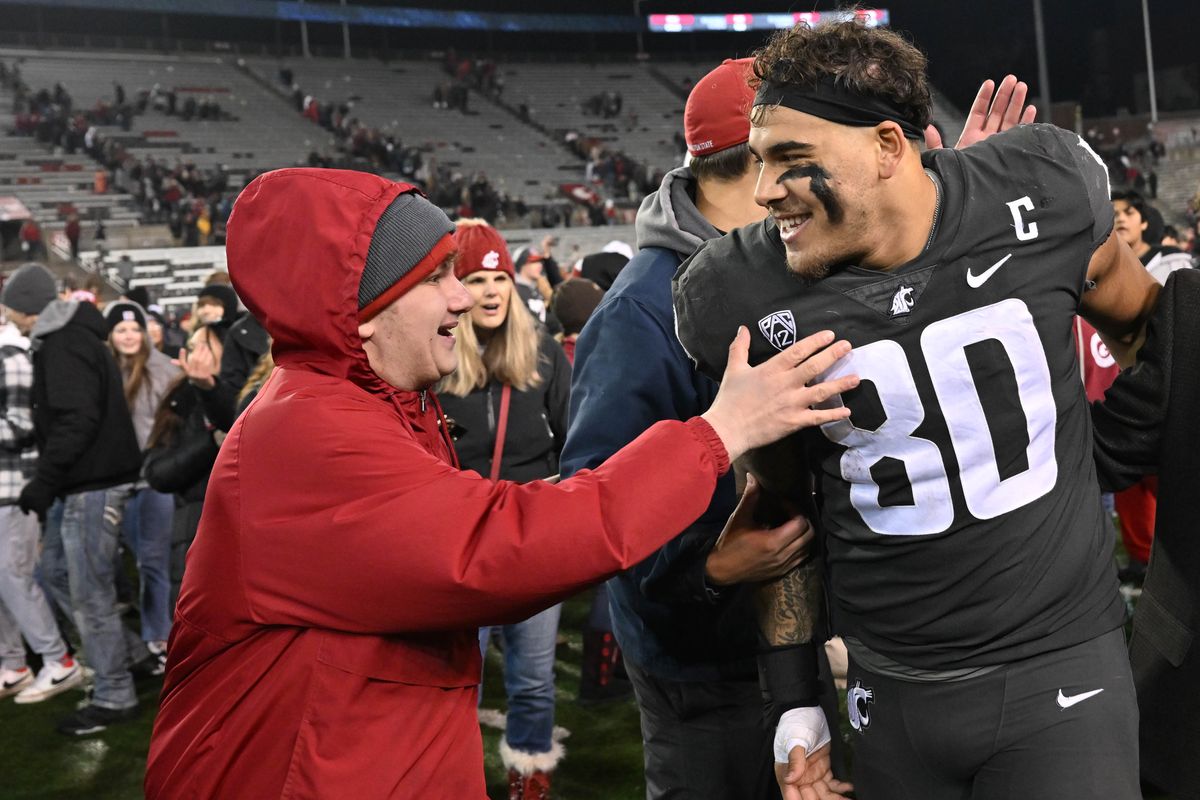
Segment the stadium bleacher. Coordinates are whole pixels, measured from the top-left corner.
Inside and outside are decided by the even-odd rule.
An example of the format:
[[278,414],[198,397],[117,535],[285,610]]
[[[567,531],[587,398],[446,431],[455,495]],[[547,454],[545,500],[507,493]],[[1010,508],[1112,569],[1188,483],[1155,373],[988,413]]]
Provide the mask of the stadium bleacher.
[[279,97],[236,68],[235,64],[224,58],[184,55],[158,56],[150,54],[47,52],[0,49],[0,58],[19,62],[24,81],[32,88],[49,88],[60,81],[73,97],[76,108],[92,108],[99,102],[113,103],[114,82],[122,85],[131,100],[141,91],[174,91],[181,106],[187,96],[212,99],[236,119],[211,120],[168,115],[150,105],[143,114],[136,115],[128,132],[116,126],[98,126],[99,132],[122,143],[130,154],[138,158],[150,157],[172,163],[178,158],[202,168],[225,167],[237,178],[231,185],[241,186],[246,178],[264,170],[300,163],[310,149],[328,142],[328,134],[298,118]]
[[[668,168],[682,161],[683,152],[673,143],[674,134],[681,130],[685,97],[671,91],[654,76],[646,65],[638,63],[576,64],[548,64],[524,63],[500,68],[506,85],[502,100],[509,105],[526,104],[534,121],[558,132],[574,131],[583,136],[600,140],[608,147],[624,152],[629,157],[653,166]],[[605,91],[620,93],[621,112],[609,118],[585,113],[584,106],[590,98]]]
[[[445,166],[467,175],[482,171],[497,189],[534,203],[557,195],[559,183],[580,181],[584,165],[557,142],[515,118],[511,114],[476,93],[471,96],[466,115],[458,110],[433,109],[432,96],[436,86],[450,81],[438,61],[399,61],[387,62],[313,58],[286,62],[303,92],[322,102],[353,102],[351,115],[408,145],[414,145]],[[275,81],[281,63],[273,59],[247,59],[247,67],[264,79]]]
[[[86,270],[98,273],[119,290],[141,286],[146,288],[154,301],[165,308],[175,307],[181,312],[192,305],[206,278],[214,271],[227,270],[227,258],[224,246],[182,247],[87,250],[80,253],[79,262]],[[527,246],[538,246],[545,236],[554,236],[558,241],[554,252],[564,270],[573,259],[599,250],[614,239],[634,247],[636,236],[632,225],[546,229],[515,229],[503,231],[512,252]],[[128,274],[128,281],[122,274],[123,268]]]
[[[0,59],[20,65],[24,82],[35,90],[63,83],[78,110],[113,101],[114,83],[121,83],[131,103],[144,92],[175,92],[179,104],[186,95],[220,103],[223,119],[183,119],[149,103],[145,112],[134,116],[128,130],[116,125],[98,125],[98,132],[119,142],[136,158],[227,170],[233,191],[259,171],[306,162],[309,153],[336,150],[334,135],[298,114],[289,88],[279,84],[279,70],[286,65],[302,92],[324,103],[351,103],[351,116],[422,151],[432,161],[464,175],[485,174],[494,187],[531,204],[562,199],[560,185],[583,183],[585,160],[563,144],[569,130],[654,169],[670,169],[681,160],[676,134],[681,130],[683,105],[692,81],[708,70],[708,62],[622,62],[597,64],[527,63],[499,65],[504,91],[497,98],[473,90],[468,111],[433,108],[434,89],[452,82],[441,61],[247,58],[112,52],[41,51],[0,48]],[[93,194],[92,183],[97,164],[86,155],[50,152],[29,137],[0,137],[0,193],[16,195],[46,231],[61,227],[68,211],[76,210],[85,222],[102,217],[109,226],[137,226],[142,220],[136,199],[112,186],[106,194]],[[137,279],[166,304],[191,303],[196,281],[186,271],[224,268],[221,247],[114,251],[84,256],[83,262],[110,271],[126,253],[138,264]],[[558,229],[564,256],[577,245],[585,254],[616,238],[634,245],[633,231],[619,227]],[[621,94],[621,112],[608,118],[582,111],[589,99],[604,91]],[[934,103],[950,143],[957,138],[963,117],[938,95]],[[513,247],[538,243],[545,232],[523,229],[505,231]],[[11,96],[0,95],[0,128],[12,127]],[[524,104],[531,118],[524,122],[515,111]]]

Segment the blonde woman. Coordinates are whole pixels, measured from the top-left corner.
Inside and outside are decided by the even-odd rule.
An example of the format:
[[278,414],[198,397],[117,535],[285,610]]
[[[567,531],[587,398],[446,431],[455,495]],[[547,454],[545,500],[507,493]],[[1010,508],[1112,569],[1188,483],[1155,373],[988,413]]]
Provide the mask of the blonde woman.
[[[560,346],[543,331],[516,292],[513,265],[502,236],[481,220],[459,220],[455,236],[459,250],[455,273],[473,296],[475,305],[454,330],[458,368],[438,385],[439,400],[458,434],[455,445],[462,466],[490,478],[527,482],[555,475],[566,428],[571,368]],[[563,754],[562,746],[552,740],[554,717],[554,657],[560,606],[555,606],[520,623],[496,627],[505,642],[505,685],[509,709],[505,734],[500,746],[502,760],[509,771],[510,796],[523,799],[549,797],[550,775]],[[486,645],[491,629],[481,630],[481,644]]]
[[[175,501],[171,495],[157,491],[141,480],[137,483],[133,494],[125,507],[122,530],[135,555],[140,579],[139,605],[142,638],[154,659],[150,665],[150,673],[160,674],[165,670],[166,650],[172,619],[169,570],[172,519]],[[167,356],[151,345],[145,309],[131,301],[118,301],[106,307],[105,316],[109,329],[108,342],[121,371],[126,401],[130,410],[139,447],[145,452],[158,406],[180,371]]]

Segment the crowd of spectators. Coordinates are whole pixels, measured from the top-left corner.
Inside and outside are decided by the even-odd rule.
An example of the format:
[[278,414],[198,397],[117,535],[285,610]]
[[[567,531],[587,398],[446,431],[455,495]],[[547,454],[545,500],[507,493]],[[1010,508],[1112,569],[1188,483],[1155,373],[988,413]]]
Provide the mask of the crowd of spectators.
[[[568,132],[564,142],[585,164],[585,183],[596,191],[596,199],[530,201],[498,188],[483,171],[463,170],[438,161],[426,145],[405,142],[401,137],[366,124],[355,113],[353,99],[324,100],[304,91],[290,68],[281,66],[277,77],[299,113],[331,134],[329,147],[312,149],[303,160],[306,166],[357,169],[393,176],[423,188],[431,199],[454,218],[479,217],[494,225],[544,227],[604,225],[627,221],[628,212],[660,183],[664,171],[631,158],[600,140]],[[102,99],[88,111],[78,111],[64,85],[31,93],[20,80],[19,65],[0,73],[7,86],[18,87],[17,132],[68,153],[87,152],[104,170],[96,191],[120,191],[133,195],[146,222],[167,224],[175,241],[185,246],[220,244],[234,197],[226,167],[201,168],[189,162],[130,156],[120,139],[105,135],[98,126],[116,126],[129,131],[133,117],[151,108],[182,119],[229,119],[212,98],[197,99],[157,86],[140,90],[131,102],[121,84],[114,82],[113,99]],[[494,60],[460,58],[451,52],[444,63],[449,79],[438,84],[433,94],[433,108],[454,108],[468,114],[466,96],[473,90],[500,99],[504,82]],[[597,94],[596,114],[619,115],[622,103],[619,92]]]
[[[0,616],[0,630],[6,646],[18,635],[35,644],[37,672],[5,646],[1,697],[16,695],[17,703],[37,703],[90,680],[91,696],[57,725],[64,735],[87,735],[138,716],[134,679],[163,674],[172,613],[197,505],[221,440],[214,423],[236,394],[215,391],[221,372],[221,343],[237,321],[238,297],[218,272],[204,288],[182,330],[139,289],[99,308],[106,287],[94,276],[82,284],[68,277],[58,283],[41,264],[29,263],[10,275],[1,297],[6,317],[0,332],[14,348],[36,350],[31,371],[6,371],[3,398],[5,419],[26,419],[32,405],[35,431],[24,444],[29,456],[9,478],[19,479],[5,509],[29,515],[7,517],[6,535],[13,536],[18,522],[41,522],[42,555],[19,563],[5,558],[2,578],[23,588],[19,593],[3,592],[6,613]],[[118,603],[125,601],[137,608],[142,636],[125,630]],[[118,552],[119,543],[135,555],[138,589],[132,590]],[[87,672],[74,655],[82,649],[86,654]],[[239,336],[238,347],[248,347],[251,337]],[[189,336],[188,351],[178,347]]]
[[[92,186],[95,195],[118,191],[134,197],[146,222],[167,224],[175,240],[184,246],[217,244],[223,241],[223,229],[234,202],[226,167],[202,168],[181,159],[172,164],[149,156],[140,158],[127,151],[124,138],[105,135],[100,126],[116,126],[128,132],[133,117],[152,109],[184,119],[232,120],[213,99],[188,96],[179,104],[176,92],[157,86],[137,91],[137,99],[131,103],[122,84],[113,82],[113,97],[100,99],[91,109],[79,109],[65,85],[57,83],[50,89],[31,90],[21,78],[19,63],[0,70],[0,80],[14,95],[15,134],[31,136],[43,144],[68,154],[85,153],[99,164]],[[81,221],[74,207],[61,209],[73,255],[77,255]],[[32,220],[21,240],[30,242],[29,257],[37,257],[46,251],[40,234]],[[92,239],[98,243],[107,239],[103,218],[97,217]]]
[[[332,134],[332,147],[324,151],[312,150],[305,161],[309,167],[348,168],[392,175],[422,188],[430,199],[454,218],[481,218],[493,225],[543,227],[598,224],[607,224],[610,220],[589,215],[586,208],[567,202],[529,203],[524,197],[499,190],[484,171],[465,171],[440,162],[425,145],[406,143],[398,135],[381,131],[361,121],[354,113],[354,100],[324,101],[306,92],[296,80],[294,72],[285,66],[278,71],[278,81],[289,92],[297,112]],[[453,99],[469,92],[468,87],[499,97],[503,85],[493,61],[451,58],[446,61],[447,71],[453,76],[452,83],[440,83],[433,93],[434,109],[456,108],[466,113],[466,99]]]

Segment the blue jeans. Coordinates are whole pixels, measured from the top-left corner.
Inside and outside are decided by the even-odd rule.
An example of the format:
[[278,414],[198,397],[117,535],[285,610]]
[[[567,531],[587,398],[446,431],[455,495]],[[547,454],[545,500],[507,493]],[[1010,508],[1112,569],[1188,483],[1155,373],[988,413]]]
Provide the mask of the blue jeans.
[[138,705],[130,670],[130,652],[117,608],[114,584],[114,561],[122,510],[132,489],[130,483],[108,489],[70,494],[56,504],[61,506],[61,515],[52,509],[47,519],[40,570],[43,584],[58,607],[73,620],[81,637],[86,662],[94,671],[93,704],[110,709],[124,709]]
[[36,515],[23,513],[14,505],[0,505],[0,668],[17,669],[26,666],[26,653],[22,635],[32,649],[48,661],[62,660],[67,651],[52,610],[42,588],[34,578],[41,532]]
[[139,601],[142,639],[147,642],[166,641],[169,637],[172,621],[170,567],[172,518],[174,511],[174,496],[146,487],[134,492],[125,508],[122,531],[136,558],[140,581],[140,596]]
[[[522,622],[495,628],[503,638],[505,663],[504,680],[508,706],[505,738],[510,748],[529,753],[547,753],[552,749],[555,703],[554,662],[561,605],[556,605]],[[486,649],[492,628],[480,628],[481,649]]]

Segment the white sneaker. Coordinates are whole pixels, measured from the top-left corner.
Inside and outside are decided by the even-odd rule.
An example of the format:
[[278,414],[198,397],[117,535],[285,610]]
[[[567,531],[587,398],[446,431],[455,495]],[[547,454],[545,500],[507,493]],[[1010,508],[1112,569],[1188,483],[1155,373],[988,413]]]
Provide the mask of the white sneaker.
[[38,703],[82,683],[84,676],[83,669],[79,663],[68,655],[61,660],[48,662],[39,672],[33,683],[20,691],[14,701],[19,704]]
[[33,682],[33,672],[27,666],[19,669],[8,669],[0,670],[0,699],[18,693]]

